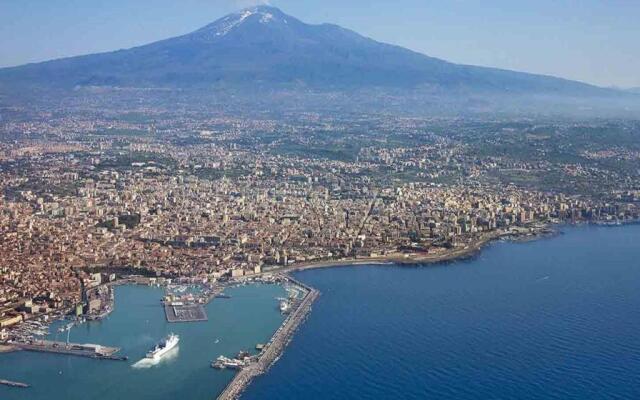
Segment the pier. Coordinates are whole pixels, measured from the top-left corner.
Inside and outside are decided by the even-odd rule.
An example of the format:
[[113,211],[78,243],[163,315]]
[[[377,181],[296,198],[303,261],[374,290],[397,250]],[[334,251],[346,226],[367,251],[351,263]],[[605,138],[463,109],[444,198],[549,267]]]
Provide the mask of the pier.
[[22,388],[28,388],[31,386],[29,385],[24,383],[12,381],[8,380],[0,379],[0,385],[3,385],[11,387]]
[[26,351],[53,353],[58,354],[79,356],[98,359],[115,360],[126,360],[127,357],[113,355],[121,349],[115,347],[111,347],[93,344],[79,344],[63,342],[58,342],[42,340],[30,342],[13,342],[12,344],[15,348]]
[[197,304],[165,303],[164,307],[166,319],[169,323],[188,322],[194,322],[207,321],[208,319],[205,309],[201,304]]
[[251,362],[241,368],[223,392],[218,396],[218,400],[227,400],[238,399],[250,382],[257,376],[264,373],[278,360],[284,349],[288,344],[299,326],[303,322],[310,311],[313,303],[319,295],[319,291],[304,284],[288,276],[284,276],[286,280],[302,288],[307,292],[304,298],[298,303],[285,320],[282,325],[275,333],[271,340],[265,345],[261,353],[257,356],[251,359]]
[[229,298],[229,296],[224,295],[223,292],[227,286],[219,283],[213,286],[207,286],[204,292],[190,298],[167,296],[164,300],[164,309],[167,322],[171,323],[192,322],[198,322],[207,321],[208,317],[204,306],[217,298]]

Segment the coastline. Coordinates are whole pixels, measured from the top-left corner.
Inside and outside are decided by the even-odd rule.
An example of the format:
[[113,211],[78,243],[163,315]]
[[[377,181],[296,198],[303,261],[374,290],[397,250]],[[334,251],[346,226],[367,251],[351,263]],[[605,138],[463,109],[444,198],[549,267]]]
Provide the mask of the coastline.
[[[318,290],[297,280],[289,274],[314,269],[374,265],[386,265],[415,266],[454,262],[471,258],[476,256],[483,250],[486,245],[498,240],[507,240],[515,242],[528,242],[555,236],[559,233],[559,229],[563,224],[556,223],[515,230],[490,232],[481,236],[463,246],[436,253],[409,253],[401,254],[395,253],[389,256],[320,261],[296,264],[281,268],[266,270],[259,274],[246,276],[237,280],[237,282],[247,281],[266,275],[280,275],[295,284],[304,287],[307,292],[301,303],[290,315],[272,337],[271,342],[277,344],[268,348],[260,357],[256,363],[238,371],[217,398],[222,399],[238,399],[251,383],[255,377],[266,373],[270,368],[281,356],[297,330],[309,314],[313,304],[320,294]],[[607,226],[616,227],[619,225],[593,224],[574,224],[578,226]],[[125,279],[109,283],[114,286],[127,283]],[[19,349],[4,349],[5,352]],[[4,352],[2,346],[0,346],[0,353]],[[629,224],[637,224],[637,221]]]
[[[345,387],[344,397],[356,397],[364,391],[371,398],[393,397],[396,387],[367,388],[370,377],[388,374],[409,387],[419,372],[429,377],[410,395],[419,397],[424,390],[436,397],[449,388],[454,391],[458,382],[470,373],[470,369],[458,367],[468,361],[475,368],[493,368],[498,377],[504,364],[510,367],[509,376],[518,381],[511,386],[514,394],[526,383],[529,392],[537,389],[537,383],[531,383],[529,371],[518,370],[520,353],[527,354],[528,362],[535,362],[542,356],[555,366],[562,366],[571,354],[590,355],[592,349],[584,350],[596,337],[614,344],[620,340],[619,329],[610,329],[611,325],[628,327],[632,323],[624,316],[634,309],[627,301],[621,302],[618,293],[634,293],[632,277],[637,276],[638,229],[632,225],[621,229],[585,224],[567,224],[556,227],[559,235],[536,241],[514,242],[502,240],[485,248],[482,256],[452,264],[409,268],[376,266],[330,270],[319,269],[293,276],[325,293],[329,298],[321,299],[281,360],[268,373],[252,382],[239,399],[257,399],[265,397],[303,398],[306,393],[313,393],[315,397],[330,396]],[[579,385],[585,370],[593,371],[592,380],[604,375],[613,383],[619,374],[614,357],[609,364],[599,364],[597,373],[586,355],[584,361],[573,377]],[[429,373],[433,367],[449,361],[449,354],[456,354],[456,364],[450,364],[451,374],[445,385],[439,386],[441,378]],[[469,321],[473,321],[475,329],[459,334],[463,340],[484,345],[460,348],[451,338],[451,332],[458,332]],[[532,342],[520,340],[513,332],[524,332],[536,322],[546,327]],[[483,388],[481,383],[471,391],[458,393],[462,397],[474,398],[479,391],[489,398],[501,387]],[[501,353],[503,343],[509,342],[511,347],[498,364],[491,358],[482,357],[486,351]],[[578,314],[591,323],[567,330],[565,321]],[[545,394],[551,398],[564,390],[561,381]],[[552,380],[558,371],[540,363],[540,369]],[[428,362],[423,364],[424,355],[414,350],[437,343],[426,351]],[[335,366],[341,367],[340,375],[331,375]],[[607,347],[598,347],[599,354],[609,353]],[[587,396],[591,388],[585,385],[583,394]],[[582,308],[585,298],[592,307]],[[346,354],[344,363],[335,360]],[[577,336],[582,337],[578,343],[571,340]],[[407,331],[411,332],[410,339],[403,336]],[[631,370],[624,378],[634,377]],[[286,385],[294,378],[296,385]],[[403,310],[401,318],[395,310]],[[572,347],[562,348],[569,341]],[[624,347],[618,356],[624,357]]]
[[20,350],[16,347],[11,345],[0,344],[0,354],[4,353],[8,353]]
[[[271,367],[282,355],[301,325],[309,315],[312,310],[312,306],[320,294],[318,290],[290,276],[295,273],[308,270],[340,267],[376,265],[393,265],[411,267],[427,266],[440,263],[445,265],[477,256],[486,246],[491,244],[495,241],[503,241],[517,243],[524,243],[543,239],[552,238],[562,233],[563,228],[613,228],[628,225],[640,225],[638,220],[621,225],[586,223],[558,223],[537,226],[519,230],[493,232],[479,236],[475,240],[449,250],[431,254],[421,253],[408,253],[403,257],[398,257],[397,252],[394,256],[322,261],[296,264],[283,268],[267,270],[260,274],[245,276],[234,281],[250,283],[253,279],[264,275],[283,278],[306,289],[304,297],[304,306],[295,307],[290,315],[296,318],[287,318],[280,327],[273,335],[271,341],[279,343],[269,349],[269,354],[262,355],[256,364],[238,371],[227,384],[223,391],[216,397],[222,399],[233,399],[240,398],[255,378],[268,372]],[[119,280],[108,284],[115,286],[126,283],[135,284],[133,281]],[[0,353],[20,350],[0,345]]]
[[557,231],[548,225],[534,227],[527,231],[514,231],[494,232],[485,235],[461,248],[436,254],[408,253],[401,257],[394,255],[386,257],[374,257],[312,262],[264,271],[259,275],[272,274],[280,274],[294,283],[303,287],[308,291],[303,301],[275,333],[271,340],[275,345],[270,346],[265,353],[260,355],[257,363],[241,369],[236,373],[223,392],[218,395],[217,400],[228,400],[239,399],[255,377],[266,373],[269,369],[281,356],[296,331],[310,313],[312,304],[320,294],[318,290],[294,279],[290,274],[307,270],[355,266],[378,265],[396,265],[415,266],[458,261],[474,257],[481,252],[485,246],[497,240],[510,237],[513,241],[531,241],[557,235]]
[[218,395],[217,400],[229,400],[238,399],[250,384],[254,378],[267,372],[272,365],[278,360],[284,351],[285,347],[289,344],[298,328],[304,321],[311,310],[312,305],[321,293],[318,290],[302,283],[286,275],[286,279],[297,285],[303,287],[307,292],[301,303],[296,308],[287,318],[283,324],[275,333],[266,348],[259,356],[256,362],[239,370],[228,384],[222,393]]
[[459,261],[477,256],[485,246],[497,240],[508,238],[515,242],[533,241],[555,235],[559,233],[549,225],[544,225],[525,232],[518,232],[508,231],[486,234],[463,247],[449,251],[445,251],[437,253],[416,253],[394,254],[386,256],[374,257],[348,258],[337,260],[332,260],[303,263],[266,271],[263,273],[290,273],[316,269],[355,266],[374,265],[389,265],[416,266]]

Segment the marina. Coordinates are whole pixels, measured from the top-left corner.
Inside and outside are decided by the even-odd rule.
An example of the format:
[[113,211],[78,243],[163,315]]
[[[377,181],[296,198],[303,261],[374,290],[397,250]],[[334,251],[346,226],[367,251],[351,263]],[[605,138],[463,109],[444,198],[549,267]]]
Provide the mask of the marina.
[[[253,341],[254,345],[240,347],[247,348],[254,346],[254,354],[241,350],[233,358],[221,355],[206,365],[221,370],[230,370],[238,372],[220,391],[220,398],[235,398],[245,389],[247,384],[256,376],[266,372],[279,357],[299,325],[305,318],[318,294],[317,290],[309,287],[287,275],[266,273],[259,276],[245,277],[208,285],[183,285],[179,284],[157,285],[152,284],[147,287],[165,291],[160,305],[167,323],[178,327],[185,323],[199,323],[205,326],[210,322],[207,311],[218,300],[233,302],[236,298],[228,292],[251,286],[279,287],[284,293],[273,297],[265,305],[271,304],[271,310],[278,313],[283,319],[279,327],[275,328],[270,339]],[[53,326],[52,333],[49,333],[49,324],[32,321],[19,340],[12,341],[10,350],[16,350],[82,357],[91,359],[128,361],[129,357],[117,355],[121,348],[94,344],[82,344],[69,341],[71,333],[85,327],[89,328],[99,320],[101,324],[108,320],[118,311],[115,305],[117,298],[114,294],[114,288],[125,288],[134,283],[139,288],[143,280],[133,277],[124,280],[111,282],[106,289],[96,288],[93,292],[102,296],[101,307],[98,311],[70,321],[61,321]],[[170,334],[160,341],[155,343],[133,367],[137,369],[156,368],[168,363],[174,363],[179,356],[178,335]],[[66,342],[56,341],[60,333],[67,336]],[[219,345],[221,338],[216,338],[212,345]],[[35,339],[36,335],[47,339]]]
[[[0,395],[1,400],[23,400],[28,393],[29,400],[83,400],[89,392],[91,398],[97,400],[110,400],[114,398],[132,398],[147,400],[185,398],[194,399],[211,399],[220,394],[233,378],[233,370],[214,371],[210,365],[213,358],[220,354],[236,355],[240,349],[253,349],[256,343],[267,343],[284,319],[278,309],[277,298],[288,296],[282,285],[262,283],[257,281],[246,284],[236,283],[223,288],[230,298],[211,301],[202,305],[209,318],[197,323],[168,323],[161,301],[166,288],[139,284],[115,285],[115,306],[112,313],[103,320],[74,323],[69,332],[70,321],[54,321],[43,340],[64,342],[68,334],[70,344],[95,343],[120,348],[111,358],[121,353],[129,357],[124,362],[102,362],[103,358],[93,358],[90,351],[87,356],[60,354],[45,351],[11,351],[0,354],[0,377],[8,380],[33,384],[28,389],[20,390],[2,385]],[[147,353],[172,332],[180,337],[180,343],[158,359],[147,359]],[[118,382],[118,385],[105,385],[105,381]]]
[[[272,369],[306,317],[321,292],[312,287],[288,275],[266,273],[260,276],[247,277],[216,285],[194,295],[190,305],[198,305],[211,317],[197,324],[170,323],[162,314],[168,302],[158,302],[166,288],[147,286],[119,286],[115,301],[120,305],[102,322],[59,321],[50,326],[46,322],[31,321],[23,335],[45,335],[45,340],[34,339],[11,343],[4,347],[6,362],[0,363],[0,373],[14,383],[47,381],[51,376],[68,383],[87,380],[86,385],[97,385],[106,377],[123,382],[121,387],[109,389],[108,396],[95,398],[104,400],[131,393],[141,399],[174,398],[186,390],[190,398],[209,398],[217,392],[220,399],[235,399],[244,394],[257,377]],[[421,273],[436,278],[448,270],[455,271],[482,260],[472,260],[453,268],[434,268],[431,272],[393,268],[393,273],[404,283],[401,290],[411,290],[410,295],[390,289],[383,290],[411,303],[424,289],[413,287],[401,277],[405,274]],[[525,267],[524,274],[530,274],[532,285],[550,285],[558,281],[558,271],[528,271]],[[173,331],[182,338],[179,349],[177,345],[167,346],[166,356],[148,357],[149,349],[155,350],[160,338],[168,339]],[[81,399],[69,393],[52,397],[38,385],[27,389],[32,399]],[[500,242],[489,247],[489,255],[504,246],[516,249],[550,245],[553,240],[515,244]],[[95,359],[128,359],[117,355],[121,348],[135,360],[146,359],[150,362],[96,363]],[[20,359],[31,359],[30,353],[49,353],[56,357],[33,360],[21,366]],[[30,373],[32,365],[49,365],[47,375]],[[491,270],[490,265],[464,272],[478,275],[477,280]],[[0,398],[21,399],[11,391],[5,392],[0,387]],[[74,340],[65,342],[54,340],[61,333]],[[389,279],[366,280],[377,287]],[[118,347],[78,343],[113,343]],[[101,370],[93,376],[84,374],[85,370]],[[67,368],[85,360],[82,368]],[[253,385],[247,398],[256,398]],[[384,310],[387,305],[377,303],[376,310]],[[523,274],[511,278],[517,285]],[[362,341],[366,337],[354,330],[354,334]],[[238,337],[237,332],[250,332],[249,336]],[[173,386],[171,382],[191,382],[187,385],[181,384]],[[563,269],[571,268],[571,263],[566,260]],[[81,357],[59,357],[55,353]],[[312,349],[308,349],[315,358],[320,356]],[[248,326],[246,331],[238,330],[238,326]],[[272,378],[259,379],[261,385]],[[345,306],[342,298],[336,307]],[[340,322],[348,327],[349,319]],[[379,271],[374,267],[363,271]],[[430,290],[440,290],[438,284]],[[560,235],[560,240],[571,236]]]

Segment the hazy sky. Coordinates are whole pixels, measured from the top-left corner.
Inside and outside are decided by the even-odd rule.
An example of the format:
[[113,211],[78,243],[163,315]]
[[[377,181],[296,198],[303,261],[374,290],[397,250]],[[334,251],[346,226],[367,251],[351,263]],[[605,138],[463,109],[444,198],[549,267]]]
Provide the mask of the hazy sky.
[[[640,0],[272,0],[271,4],[279,7],[285,12],[310,23],[332,22],[378,40],[398,44],[429,55],[460,63],[490,66],[558,76],[606,86],[640,87]],[[0,0],[0,66],[9,66],[61,57],[125,48],[190,32],[228,13],[257,2],[234,0]]]

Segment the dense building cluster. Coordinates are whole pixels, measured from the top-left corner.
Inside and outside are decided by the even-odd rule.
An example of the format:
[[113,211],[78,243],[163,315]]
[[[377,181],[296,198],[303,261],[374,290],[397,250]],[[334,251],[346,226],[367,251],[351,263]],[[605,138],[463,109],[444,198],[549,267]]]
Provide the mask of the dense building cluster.
[[[328,148],[325,155],[305,156],[304,151],[291,151],[305,141],[304,129],[343,131],[348,124],[304,119],[304,127],[264,120],[208,119],[138,123],[124,123],[70,119],[67,124],[42,120],[3,125],[6,138],[21,132],[20,138],[0,142],[0,329],[35,314],[74,307],[82,300],[81,288],[92,287],[93,272],[123,270],[167,277],[188,277],[203,282],[288,266],[357,259],[397,260],[409,257],[417,261],[471,247],[495,237],[517,233],[534,233],[549,223],[590,221],[620,223],[638,219],[640,194],[632,178],[617,181],[618,190],[597,196],[552,190],[545,191],[495,180],[495,171],[531,171],[553,167],[548,160],[529,162],[496,155],[479,158],[464,143],[426,132],[420,144],[377,145],[372,142],[340,158]],[[414,132],[422,130],[416,121],[400,120],[395,129]],[[337,148],[345,148],[342,135],[331,140]],[[318,151],[317,143],[307,143],[310,152]],[[289,140],[286,152],[278,143]],[[393,129],[381,123],[378,129]],[[605,157],[600,152],[588,156]]]

